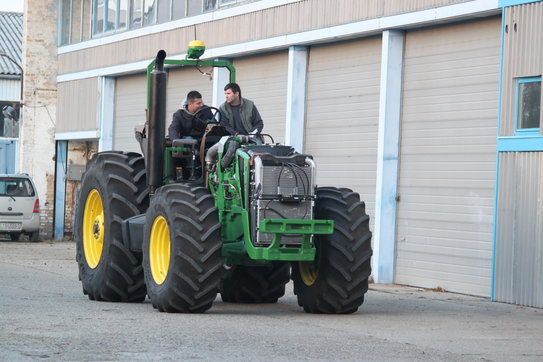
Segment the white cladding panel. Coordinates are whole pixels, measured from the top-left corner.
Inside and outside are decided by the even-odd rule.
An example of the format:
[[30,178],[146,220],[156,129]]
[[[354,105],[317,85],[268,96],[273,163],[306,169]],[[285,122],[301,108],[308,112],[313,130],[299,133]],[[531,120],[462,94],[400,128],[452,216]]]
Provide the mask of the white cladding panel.
[[19,102],[22,96],[21,91],[21,80],[5,79],[0,79],[0,101],[12,101]]
[[543,308],[543,225],[541,221],[543,216],[543,152],[501,152],[499,156],[499,175],[495,261],[495,275],[494,298],[497,301]]
[[348,187],[359,193],[367,208],[372,228],[374,221],[377,152],[381,42],[381,37],[320,46],[310,47],[308,71],[304,152],[313,155],[317,164],[317,182],[319,186]]
[[491,282],[496,145],[500,40],[500,18],[485,20],[410,32],[406,34],[400,158],[399,196],[397,225],[395,282],[429,288],[441,287],[449,291],[486,296],[490,296]]
[[[233,63],[236,70],[236,80],[241,89],[242,97],[252,100],[256,106],[264,122],[263,133],[270,134],[276,142],[284,143],[285,138],[286,104],[288,68],[288,52],[281,52],[269,54],[239,58],[235,59]],[[267,137],[264,141],[268,142]]]
[[[134,128],[145,123],[146,95],[146,75],[134,75],[136,76],[119,77],[116,82],[115,113],[114,124],[113,149],[118,150],[138,152],[141,153],[141,149],[134,136]],[[188,67],[184,68],[173,68],[168,71],[166,113],[166,132],[172,120],[173,113],[180,108],[188,92],[195,90],[199,91],[202,95],[203,99],[206,104],[210,105],[212,100],[212,82],[209,76],[201,74],[195,67]],[[202,72],[207,72],[209,69],[202,69]]]

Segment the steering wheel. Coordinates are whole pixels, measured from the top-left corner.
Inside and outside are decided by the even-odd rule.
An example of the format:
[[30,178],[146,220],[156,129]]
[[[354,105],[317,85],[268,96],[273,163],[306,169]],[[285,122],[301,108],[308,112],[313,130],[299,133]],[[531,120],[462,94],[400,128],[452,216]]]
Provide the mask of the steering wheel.
[[[219,124],[223,121],[223,116],[219,109],[215,107],[205,106],[200,109],[194,114],[194,117],[200,121],[206,124]],[[204,115],[203,112],[207,110],[211,111],[212,117],[211,119],[203,119]]]

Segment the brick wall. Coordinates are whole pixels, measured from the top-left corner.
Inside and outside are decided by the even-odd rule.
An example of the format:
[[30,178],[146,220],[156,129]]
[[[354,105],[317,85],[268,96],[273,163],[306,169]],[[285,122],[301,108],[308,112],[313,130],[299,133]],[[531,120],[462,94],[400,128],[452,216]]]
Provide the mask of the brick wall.
[[22,65],[24,73],[24,83],[22,119],[20,130],[20,137],[21,143],[18,169],[31,175],[36,185],[40,199],[40,236],[41,240],[51,238],[54,214],[55,148],[55,129],[57,94],[56,87],[57,65],[56,29],[57,21],[57,0],[25,0],[23,22],[23,56]]

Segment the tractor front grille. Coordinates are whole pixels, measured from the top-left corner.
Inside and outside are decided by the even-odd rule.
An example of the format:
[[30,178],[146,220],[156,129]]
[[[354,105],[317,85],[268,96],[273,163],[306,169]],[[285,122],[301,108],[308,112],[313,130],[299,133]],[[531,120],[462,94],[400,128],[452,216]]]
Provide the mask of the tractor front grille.
[[261,193],[263,198],[277,195],[302,196],[314,196],[314,191],[311,168],[312,167],[304,167],[293,165],[286,165],[282,166],[263,166],[262,188]]
[[[310,200],[305,200],[298,203],[286,203],[276,200],[258,200],[257,202],[256,225],[260,225],[260,222],[264,219],[299,219],[308,220],[313,218],[312,208],[313,202]],[[260,245],[269,245],[273,240],[274,234],[260,232],[257,227],[255,235],[256,234],[255,244]],[[281,245],[300,245],[302,241],[302,235],[298,234],[284,234],[281,240]]]
[[[261,221],[265,219],[294,219],[311,220],[313,216],[313,208],[315,192],[314,163],[309,162],[304,165],[287,162],[274,165],[264,165],[260,162],[255,162],[251,194],[251,238],[254,244],[263,246],[271,244],[274,234],[260,232],[259,227]],[[281,240],[281,245],[300,245],[304,236],[298,234],[284,234]]]

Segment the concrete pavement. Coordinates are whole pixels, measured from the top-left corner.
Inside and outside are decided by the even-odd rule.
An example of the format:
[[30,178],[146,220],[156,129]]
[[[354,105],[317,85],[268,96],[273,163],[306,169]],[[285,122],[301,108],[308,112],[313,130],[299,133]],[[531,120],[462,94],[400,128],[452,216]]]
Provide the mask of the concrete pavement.
[[36,243],[0,241],[0,360],[183,360],[187,359],[268,361],[273,360],[350,360],[435,361],[543,361],[543,310],[493,302],[482,298],[394,285],[371,285],[364,304],[357,313],[350,315],[313,315],[304,313],[297,304],[291,285],[287,285],[287,294],[276,304],[253,305],[224,303],[218,298],[209,312],[198,315],[166,314],[155,311],[148,301],[136,304],[99,302],[90,301],[82,294],[75,261],[75,246],[73,242]]

